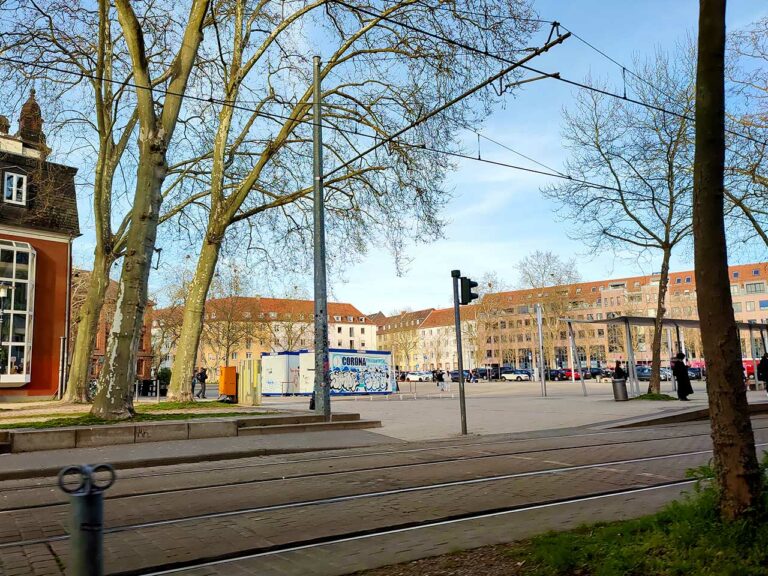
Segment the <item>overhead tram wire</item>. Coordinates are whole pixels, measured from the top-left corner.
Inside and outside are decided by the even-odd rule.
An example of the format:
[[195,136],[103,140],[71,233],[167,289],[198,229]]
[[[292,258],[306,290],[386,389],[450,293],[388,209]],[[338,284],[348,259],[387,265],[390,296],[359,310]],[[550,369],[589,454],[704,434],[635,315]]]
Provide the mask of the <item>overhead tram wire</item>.
[[[618,188],[573,177],[558,171],[503,144],[480,133],[481,137],[549,170],[545,171],[494,160],[479,158],[461,153],[394,139],[399,135],[426,121],[424,117],[418,119],[395,134],[382,139],[378,136],[325,124],[325,128],[350,135],[372,139],[378,142],[375,146],[335,169],[335,172],[358,160],[364,155],[390,142],[406,147],[425,150],[434,153],[487,164],[570,181],[590,187],[612,191],[629,192]],[[221,99],[184,95],[168,90],[156,90],[128,82],[110,79],[93,74],[78,72],[45,64],[25,62],[0,55],[0,60],[22,65],[27,65],[57,72],[69,74],[83,78],[121,84],[136,89],[151,90],[159,93],[182,96],[186,99],[225,106],[229,106],[235,109],[256,114],[262,117],[274,120],[289,120],[299,124],[314,125],[314,121],[261,111]],[[519,81],[515,85],[542,79],[538,77]],[[550,73],[544,73],[543,77],[551,77]],[[563,35],[560,42],[568,36]],[[430,112],[430,117],[435,115]]]
[[[445,103],[419,117],[414,121],[360,153],[351,159],[338,166],[323,176],[325,178],[349,166],[363,157],[397,138],[401,135],[444,111],[496,81],[501,79],[517,68],[525,68],[524,64],[566,40],[571,34],[567,32],[549,41],[518,61],[508,61],[509,65],[498,73],[488,78]],[[330,0],[349,7],[351,5],[339,0]],[[527,80],[533,81],[539,78]],[[521,81],[516,84],[524,83]]]
[[[389,16],[378,13],[350,4],[344,0],[327,0],[369,16],[383,20],[407,29],[447,43],[471,52],[494,59],[502,63],[511,64],[512,60],[451,38],[427,31],[400,21]],[[524,64],[519,67],[524,69],[578,88],[595,92],[663,113],[687,120],[695,124],[695,119],[691,116],[648,103],[620,94],[605,90],[563,77],[560,73],[550,73]],[[764,146],[768,146],[768,141],[758,139],[752,136],[726,128],[725,132],[745,139]],[[550,24],[567,29],[555,21]],[[568,30],[566,34],[573,35]]]

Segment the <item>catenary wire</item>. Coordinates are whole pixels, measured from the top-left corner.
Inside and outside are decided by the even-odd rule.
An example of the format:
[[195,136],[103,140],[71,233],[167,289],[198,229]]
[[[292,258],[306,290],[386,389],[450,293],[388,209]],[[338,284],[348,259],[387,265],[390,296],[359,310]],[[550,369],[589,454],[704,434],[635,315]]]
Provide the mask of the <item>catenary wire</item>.
[[[329,1],[378,19],[386,21],[406,29],[423,34],[434,39],[439,40],[471,52],[491,58],[503,63],[511,63],[514,62],[504,57],[451,38],[424,30],[386,15],[378,13],[350,4],[344,0],[327,0]],[[551,73],[523,64],[519,67],[578,88],[598,93],[613,98],[621,100],[659,112],[677,117],[694,123],[695,119],[691,116],[619,94],[564,77],[558,73]],[[768,146],[768,141],[758,139],[750,135],[726,128],[725,132],[745,139],[764,146]]]

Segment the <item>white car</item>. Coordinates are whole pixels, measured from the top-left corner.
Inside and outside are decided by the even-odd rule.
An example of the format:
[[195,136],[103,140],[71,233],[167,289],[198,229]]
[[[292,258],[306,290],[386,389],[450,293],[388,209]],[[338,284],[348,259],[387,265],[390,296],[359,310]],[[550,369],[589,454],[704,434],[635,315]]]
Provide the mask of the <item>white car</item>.
[[531,377],[529,373],[523,370],[512,370],[502,372],[501,377],[506,381],[530,381]]
[[432,375],[430,372],[426,372],[420,371],[422,372],[411,372],[406,375],[406,381],[413,382],[426,382],[432,380]]

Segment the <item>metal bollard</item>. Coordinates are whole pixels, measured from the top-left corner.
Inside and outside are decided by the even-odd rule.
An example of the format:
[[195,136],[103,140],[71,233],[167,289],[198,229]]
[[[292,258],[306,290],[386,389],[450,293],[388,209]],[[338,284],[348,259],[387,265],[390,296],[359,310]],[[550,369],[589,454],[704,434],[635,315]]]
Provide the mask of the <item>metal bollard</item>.
[[[66,467],[59,472],[58,479],[59,488],[70,496],[71,515],[70,553],[67,574],[71,576],[103,576],[103,493],[114,483],[116,476],[113,467],[107,463],[93,466],[87,465]],[[73,488],[66,484],[66,478],[79,474],[79,484]],[[96,481],[95,475],[100,472],[108,472],[109,478],[100,483]]]

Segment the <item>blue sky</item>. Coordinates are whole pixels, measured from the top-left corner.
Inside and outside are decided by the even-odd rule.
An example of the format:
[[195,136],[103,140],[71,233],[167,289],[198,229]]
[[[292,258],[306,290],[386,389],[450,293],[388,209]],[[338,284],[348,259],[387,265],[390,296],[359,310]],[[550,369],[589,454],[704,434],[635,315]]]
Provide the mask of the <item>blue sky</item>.
[[[549,181],[545,177],[464,160],[448,179],[455,196],[444,213],[450,222],[444,230],[445,238],[430,244],[409,248],[411,263],[403,276],[397,278],[394,263],[387,253],[376,249],[331,286],[334,299],[351,302],[368,314],[380,310],[388,313],[401,308],[444,307],[450,305],[450,271],[457,268],[474,278],[493,271],[511,285],[516,283],[514,264],[533,250],[550,250],[567,259],[575,256],[583,280],[594,280],[610,276],[650,273],[658,267],[658,259],[620,258],[611,253],[589,255],[582,244],[567,237],[579,223],[559,221],[554,204],[543,198],[538,189]],[[698,0],[610,2],[604,0],[552,1],[535,2],[541,18],[556,20],[630,68],[633,56],[650,54],[656,46],[672,47],[676,41],[697,30]],[[487,119],[482,133],[554,168],[560,168],[565,157],[560,140],[560,114],[571,98],[573,89],[557,81],[538,81],[511,96]],[[573,38],[531,64],[579,81],[589,74],[618,82],[622,74],[617,67]],[[740,28],[768,13],[765,3],[744,0],[728,2],[728,28]],[[536,167],[505,150],[483,141],[481,147],[482,157]],[[692,255],[681,250],[673,259],[673,270],[692,268]],[[476,154],[476,137],[467,134],[466,150]]]

